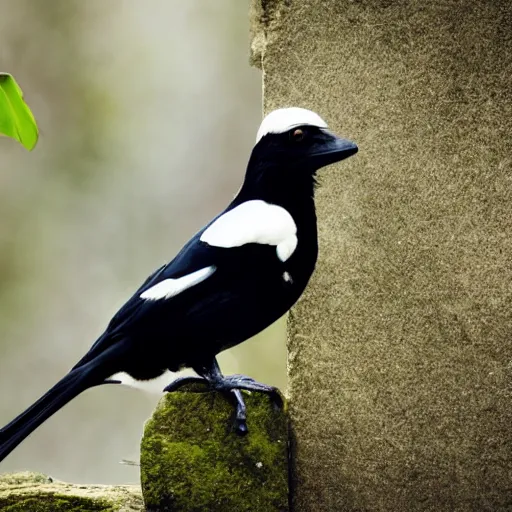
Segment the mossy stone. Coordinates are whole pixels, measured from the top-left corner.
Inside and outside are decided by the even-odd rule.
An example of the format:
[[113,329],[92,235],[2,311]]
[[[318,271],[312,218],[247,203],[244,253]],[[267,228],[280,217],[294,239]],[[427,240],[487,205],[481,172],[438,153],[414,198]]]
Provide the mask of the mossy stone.
[[115,512],[116,510],[111,504],[103,500],[85,498],[48,493],[42,493],[21,497],[14,495],[0,498],[0,510],[3,512]]
[[138,512],[144,510],[140,491],[136,486],[75,485],[53,480],[47,476],[39,473],[21,472],[23,473],[4,474],[0,475],[0,511],[5,512]]
[[144,500],[148,511],[199,512],[233,511],[240,512],[288,512],[288,455],[287,422],[285,411],[277,409],[266,395],[255,393],[245,395],[248,412],[248,423],[249,433],[245,436],[239,436],[234,432],[233,407],[221,394],[211,392],[199,393],[185,391],[167,394],[160,402],[153,416],[146,425],[141,447],[141,477]]

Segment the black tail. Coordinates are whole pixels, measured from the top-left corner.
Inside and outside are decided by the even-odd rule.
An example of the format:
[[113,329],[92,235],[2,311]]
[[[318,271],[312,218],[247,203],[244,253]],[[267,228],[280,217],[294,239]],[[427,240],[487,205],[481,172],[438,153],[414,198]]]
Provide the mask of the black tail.
[[115,355],[104,354],[83,365],[74,368],[53,387],[31,406],[12,421],[0,430],[0,462],[40,425],[75,397],[87,389],[104,383],[106,378],[118,371],[110,362]]

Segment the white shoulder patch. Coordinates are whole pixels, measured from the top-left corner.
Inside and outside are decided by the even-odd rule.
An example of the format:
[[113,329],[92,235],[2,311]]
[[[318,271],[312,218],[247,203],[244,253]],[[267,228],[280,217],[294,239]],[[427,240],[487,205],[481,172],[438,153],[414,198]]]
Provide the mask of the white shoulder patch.
[[293,107],[275,110],[268,114],[263,120],[257,133],[256,142],[257,144],[262,137],[269,133],[283,133],[291,129],[296,126],[306,125],[315,126],[321,128],[326,128],[328,127],[324,120],[319,115],[312,111],[304,108]]
[[175,279],[171,278],[163,280],[140,294],[141,299],[154,301],[162,299],[169,299],[190,288],[202,282],[214,273],[216,269],[215,266],[209,266],[184,276]]
[[296,249],[298,241],[297,237],[295,235],[288,238],[284,240],[284,241],[277,245],[276,250],[278,258],[283,262],[287,261]]
[[284,262],[291,256],[297,246],[296,225],[290,213],[282,207],[270,204],[260,200],[252,200],[243,203],[224,214],[205,230],[201,236],[200,240],[212,246],[226,248],[238,247],[250,243],[264,244],[276,246],[277,255],[280,260]]

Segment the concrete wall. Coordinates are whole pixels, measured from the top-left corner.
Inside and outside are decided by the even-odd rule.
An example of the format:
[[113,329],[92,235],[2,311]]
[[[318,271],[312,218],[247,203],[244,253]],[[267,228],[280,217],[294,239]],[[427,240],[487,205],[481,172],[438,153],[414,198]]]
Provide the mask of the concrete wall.
[[291,104],[311,108],[327,119],[333,130],[358,142],[361,153],[338,166],[323,171],[317,197],[320,244],[319,264],[308,290],[289,318],[289,371],[294,449],[294,506],[299,512],[394,510],[509,510],[512,505],[512,407],[511,403],[512,337],[512,94],[512,3],[505,1],[253,0],[253,62],[264,70],[264,111]]

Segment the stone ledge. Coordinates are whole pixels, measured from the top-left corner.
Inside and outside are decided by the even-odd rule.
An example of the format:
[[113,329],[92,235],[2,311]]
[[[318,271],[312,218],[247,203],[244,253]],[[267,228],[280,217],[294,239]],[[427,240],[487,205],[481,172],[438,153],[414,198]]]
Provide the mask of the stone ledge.
[[0,511],[5,512],[143,512],[144,508],[139,486],[134,485],[113,486],[103,485],[80,485],[61,482],[39,473],[24,472],[0,475]]

